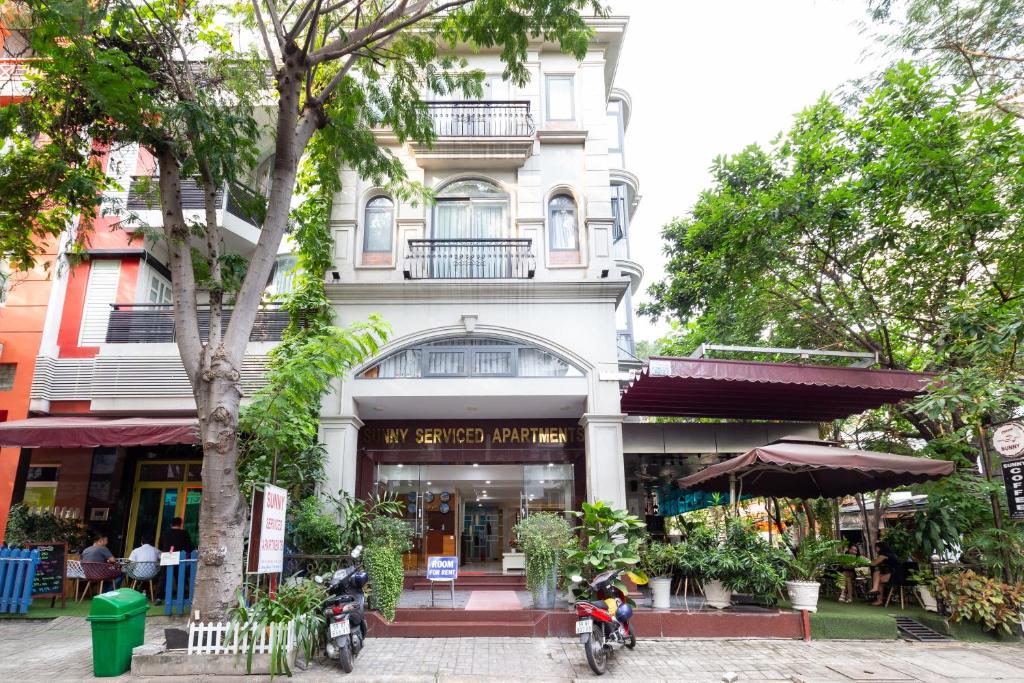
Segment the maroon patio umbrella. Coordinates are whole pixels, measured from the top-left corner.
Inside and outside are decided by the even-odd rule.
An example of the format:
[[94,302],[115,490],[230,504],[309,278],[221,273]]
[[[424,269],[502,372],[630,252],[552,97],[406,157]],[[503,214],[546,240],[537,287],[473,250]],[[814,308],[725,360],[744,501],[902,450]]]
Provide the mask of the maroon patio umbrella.
[[756,448],[740,456],[709,467],[702,471],[678,480],[680,488],[717,492],[730,491],[733,500],[739,495],[768,496],[797,498],[834,498],[928,481],[950,475],[955,467],[953,462],[836,447],[821,444],[788,442],[784,441]]

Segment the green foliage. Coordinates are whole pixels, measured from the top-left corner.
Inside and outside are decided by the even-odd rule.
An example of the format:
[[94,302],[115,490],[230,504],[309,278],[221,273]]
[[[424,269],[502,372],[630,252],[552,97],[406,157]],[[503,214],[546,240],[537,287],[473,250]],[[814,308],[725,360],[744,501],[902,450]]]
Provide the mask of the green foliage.
[[929,500],[924,509],[916,511],[911,526],[913,530],[914,549],[913,556],[927,561],[934,555],[943,556],[958,547],[961,542],[960,532],[954,520],[954,513],[950,512],[947,508]]
[[9,546],[20,546],[27,543],[50,542],[67,542],[69,551],[77,552],[90,545],[91,540],[82,520],[61,518],[50,512],[31,512],[24,504],[15,504],[10,509],[4,539]]
[[373,523],[380,517],[395,517],[403,514],[404,510],[403,503],[391,492],[384,490],[373,493],[367,500],[358,499],[343,491],[338,502],[338,507],[342,521],[339,537],[339,543],[348,553],[358,545],[369,546],[373,541]]
[[525,556],[527,586],[536,600],[540,589],[561,566],[564,560],[565,553],[575,540],[572,529],[563,516],[548,512],[539,512],[530,514],[515,526],[514,533]]
[[323,500],[314,494],[293,505],[290,529],[292,534],[291,543],[301,554],[318,555],[338,555],[345,554],[346,550],[341,543],[342,538],[341,527],[335,515],[325,511]]
[[805,537],[797,546],[796,553],[788,557],[784,556],[788,579],[796,581],[819,581],[825,569],[834,564],[840,556],[845,554],[840,552],[843,542],[838,540],[823,539],[816,536]]
[[695,578],[700,576],[704,573],[706,558],[716,551],[719,541],[717,535],[712,527],[706,524],[695,524],[689,529],[685,538],[678,544],[674,546],[675,566],[686,577]]
[[[583,502],[582,511],[572,513],[581,520],[582,542],[579,546],[570,548],[566,556],[566,576],[578,575],[588,580],[600,573],[613,569],[629,569],[639,562],[639,549],[646,536],[645,524],[626,510],[613,508],[601,500],[592,504]],[[578,586],[577,591],[586,590],[583,586]]]
[[1024,531],[1019,524],[1008,524],[1002,529],[987,527],[973,529],[963,537],[963,556],[969,562],[978,564],[988,575],[996,577],[1007,577],[1014,582],[1024,581]]
[[889,547],[898,557],[906,559],[912,556],[915,550],[915,540],[912,531],[900,524],[897,524],[884,529],[880,537],[880,541],[888,545]]
[[404,577],[402,554],[412,548],[411,538],[413,531],[410,525],[402,519],[378,514],[370,523],[371,537],[366,548],[364,561],[370,578],[370,585],[374,605],[388,621],[392,621],[402,592]]
[[772,547],[758,535],[753,526],[742,519],[734,517],[727,521],[725,537],[705,557],[701,565],[701,574],[705,580],[720,580],[726,587],[736,592],[747,593],[764,602],[773,603],[785,579],[785,553]]
[[[286,582],[280,585],[274,598],[260,588],[253,588],[248,603],[240,590],[238,594],[238,603],[229,613],[230,633],[239,633],[239,643],[248,635],[249,648],[246,654],[247,672],[251,673],[253,650],[268,625],[284,625],[294,621],[296,645],[308,664],[319,647],[326,622],[322,609],[327,596],[326,589],[314,581],[300,580],[295,582]],[[286,649],[287,642],[285,638],[276,638],[270,653],[271,675],[283,674],[291,676]]]
[[941,575],[936,580],[936,590],[951,611],[951,618],[954,622],[969,621],[980,623],[986,630],[993,631],[1000,630],[1007,634],[1018,633],[1021,626],[1021,610],[1024,606],[1024,586],[1020,583],[1009,584],[968,570],[963,572]]
[[655,542],[650,542],[641,547],[637,568],[649,578],[664,577],[671,577],[677,563],[677,553],[674,545]]

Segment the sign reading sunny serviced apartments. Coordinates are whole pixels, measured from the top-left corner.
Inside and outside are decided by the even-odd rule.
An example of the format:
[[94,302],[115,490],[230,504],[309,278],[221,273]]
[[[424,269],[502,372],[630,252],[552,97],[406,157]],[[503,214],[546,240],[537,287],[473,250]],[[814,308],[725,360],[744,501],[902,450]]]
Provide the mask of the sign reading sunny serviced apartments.
[[506,448],[584,448],[584,429],[576,423],[568,421],[546,422],[510,422],[482,421],[441,424],[416,422],[410,423],[385,423],[369,424],[360,430],[360,441],[367,447],[388,449],[409,447],[421,449],[446,448],[497,449]]
[[1001,425],[994,430],[992,434],[992,446],[1004,458],[1011,459],[1024,458],[1024,426],[1019,422],[1008,422]]
[[287,490],[271,485],[265,485],[262,490],[254,491],[253,500],[249,551],[247,569],[250,574],[279,573],[283,571],[285,521],[287,506]]

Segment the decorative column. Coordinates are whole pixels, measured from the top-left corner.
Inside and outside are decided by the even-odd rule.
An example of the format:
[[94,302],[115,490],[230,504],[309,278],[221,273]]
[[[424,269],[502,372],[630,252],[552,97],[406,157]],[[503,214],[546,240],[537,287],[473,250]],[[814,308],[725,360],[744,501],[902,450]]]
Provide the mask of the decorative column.
[[587,498],[588,502],[603,501],[616,508],[626,508],[625,476],[624,471],[622,425],[625,414],[605,414],[585,413],[579,421],[585,430]]
[[356,494],[357,460],[357,447],[359,430],[364,423],[356,416],[331,416],[321,418],[320,439],[326,448],[326,479],[322,489],[331,495],[336,495],[342,490],[354,495]]

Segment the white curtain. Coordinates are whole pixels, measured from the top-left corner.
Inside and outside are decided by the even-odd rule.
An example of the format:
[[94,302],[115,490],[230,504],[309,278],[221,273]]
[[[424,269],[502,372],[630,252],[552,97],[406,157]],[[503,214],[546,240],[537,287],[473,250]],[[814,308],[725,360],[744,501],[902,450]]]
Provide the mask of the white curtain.
[[493,352],[475,352],[474,357],[474,374],[479,375],[488,375],[497,376],[510,375],[512,371],[511,352],[507,351],[495,351]]
[[552,250],[578,250],[576,213],[574,204],[565,197],[556,197],[551,201],[549,223],[551,246]]
[[506,202],[474,201],[472,205],[473,220],[472,227],[472,238],[500,238],[504,237],[506,218]]
[[393,203],[387,198],[380,197],[371,201],[368,205],[366,211],[365,229],[366,233],[365,242],[365,252],[390,252],[392,247]]
[[435,215],[436,219],[433,228],[433,239],[457,239],[473,237],[470,233],[471,217],[471,210],[468,202],[456,201],[439,201],[436,205]]
[[434,375],[465,375],[466,370],[465,365],[465,353],[461,351],[429,351],[428,356],[427,369],[429,374]]
[[399,352],[381,361],[377,367],[378,371],[377,377],[382,378],[417,378],[421,376],[419,365],[420,350],[406,350],[408,351]]
[[568,364],[554,356],[538,349],[520,348],[518,352],[518,375],[522,377],[558,377],[565,376],[568,372]]

